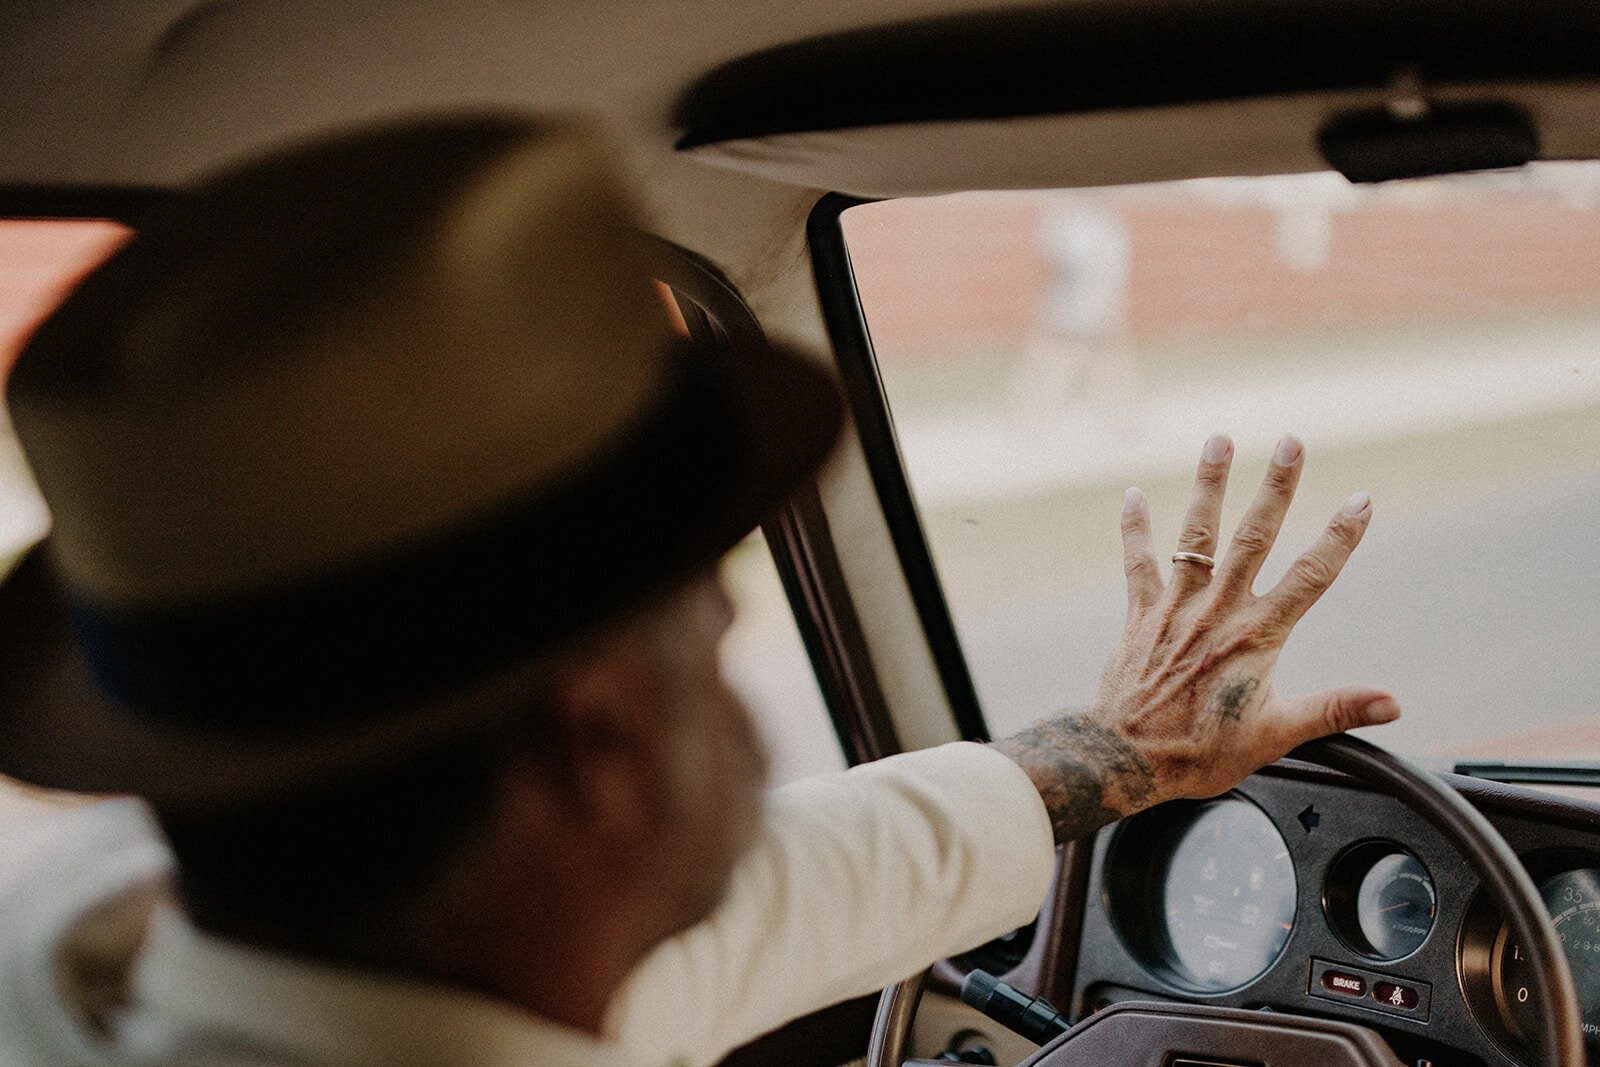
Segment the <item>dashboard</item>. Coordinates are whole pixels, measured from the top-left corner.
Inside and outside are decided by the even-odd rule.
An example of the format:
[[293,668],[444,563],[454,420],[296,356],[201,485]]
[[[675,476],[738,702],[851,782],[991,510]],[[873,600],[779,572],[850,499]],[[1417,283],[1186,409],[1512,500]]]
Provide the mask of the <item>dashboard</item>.
[[[1102,831],[1071,874],[1065,862],[1058,896],[1080,882],[1082,916],[1075,953],[1063,953],[1057,997],[1074,1020],[1124,1000],[1172,1000],[1345,1019],[1378,1030],[1405,1063],[1450,1067],[1499,1067],[1532,1061],[1526,1040],[1543,1002],[1519,949],[1471,869],[1427,822],[1393,798],[1359,787],[1341,775],[1286,761],[1260,772],[1220,799],[1164,804]],[[1505,837],[1539,886],[1572,968],[1584,1014],[1590,1063],[1600,1064],[1600,804],[1489,782],[1448,776]]]

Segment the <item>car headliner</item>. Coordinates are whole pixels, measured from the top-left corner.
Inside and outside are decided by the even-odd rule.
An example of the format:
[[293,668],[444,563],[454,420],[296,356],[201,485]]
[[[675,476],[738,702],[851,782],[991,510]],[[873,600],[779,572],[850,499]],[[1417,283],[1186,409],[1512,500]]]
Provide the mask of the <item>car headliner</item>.
[[[757,214],[738,234],[775,231],[801,194],[707,170],[703,163],[730,165],[805,188],[886,195],[954,188],[1088,184],[1212,173],[1281,172],[1319,167],[1312,131],[1335,110],[1392,99],[1419,72],[1434,100],[1484,94],[1520,100],[1534,113],[1546,157],[1600,155],[1600,64],[1586,56],[1593,6],[1577,0],[1389,0],[1384,4],[1323,0],[1093,0],[1014,8],[956,0],[809,0],[774,5],[701,0],[589,0],[580,4],[415,0],[60,0],[12,5],[0,18],[0,185],[48,187],[164,185],[246,152],[324,128],[407,111],[484,107],[602,114],[622,133],[670,231],[681,230],[727,268],[761,253],[715,254],[733,236],[703,216],[743,208]],[[1045,104],[971,105],[990,86],[1015,83],[1011,91]],[[761,52],[779,51],[763,78]],[[1070,118],[1034,115],[1039,109],[1075,112]],[[674,151],[687,132],[695,151]]]

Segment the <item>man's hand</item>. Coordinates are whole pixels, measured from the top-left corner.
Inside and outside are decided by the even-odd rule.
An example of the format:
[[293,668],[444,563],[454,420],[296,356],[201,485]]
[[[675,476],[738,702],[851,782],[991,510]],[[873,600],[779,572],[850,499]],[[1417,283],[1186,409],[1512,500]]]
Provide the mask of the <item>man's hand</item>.
[[[1292,628],[1335,579],[1371,520],[1371,505],[1365,493],[1356,493],[1339,509],[1321,535],[1271,590],[1257,597],[1251,589],[1282,525],[1302,468],[1305,449],[1294,436],[1281,439],[1260,489],[1214,570],[1202,561],[1176,560],[1171,582],[1163,583],[1151,537],[1148,503],[1138,489],[1128,489],[1121,515],[1129,602],[1126,628],[1090,709],[1049,718],[994,745],[1024,768],[1046,801],[1059,842],[1068,840],[1168,798],[1215,796],[1304,741],[1351,728],[1393,721],[1401,712],[1391,695],[1370,687],[1347,686],[1293,699],[1278,697],[1271,683],[1278,655]],[[1177,552],[1216,556],[1221,506],[1233,452],[1231,440],[1219,434],[1206,443]]]

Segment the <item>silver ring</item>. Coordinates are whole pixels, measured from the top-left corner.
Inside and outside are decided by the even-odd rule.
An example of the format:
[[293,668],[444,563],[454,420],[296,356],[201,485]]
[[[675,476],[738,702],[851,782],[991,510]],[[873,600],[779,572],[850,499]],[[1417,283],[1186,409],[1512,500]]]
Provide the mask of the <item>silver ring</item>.
[[1187,562],[1199,564],[1208,568],[1214,568],[1216,563],[1213,557],[1193,552],[1177,552],[1171,556],[1172,563]]

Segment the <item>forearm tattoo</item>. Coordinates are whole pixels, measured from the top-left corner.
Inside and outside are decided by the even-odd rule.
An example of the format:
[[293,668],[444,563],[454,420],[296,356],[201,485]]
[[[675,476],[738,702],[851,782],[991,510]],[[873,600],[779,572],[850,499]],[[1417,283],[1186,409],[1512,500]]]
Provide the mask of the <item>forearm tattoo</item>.
[[1133,807],[1142,807],[1155,789],[1154,774],[1148,762],[1127,741],[1079,714],[1057,717],[1039,723],[997,744],[1029,769],[1044,800],[1058,843],[1082,837],[1120,818],[1124,812],[1115,807],[1113,797],[1120,793]]

